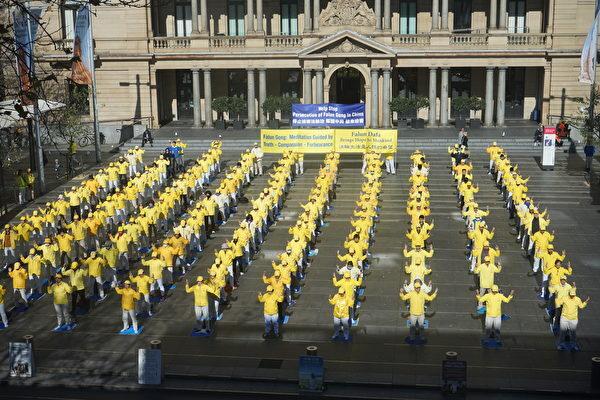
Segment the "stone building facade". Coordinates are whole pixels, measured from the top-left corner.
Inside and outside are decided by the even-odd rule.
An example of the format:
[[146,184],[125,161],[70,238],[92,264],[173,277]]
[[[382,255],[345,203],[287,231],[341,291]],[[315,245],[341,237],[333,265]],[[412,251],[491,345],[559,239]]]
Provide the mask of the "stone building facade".
[[[432,126],[447,126],[455,115],[451,100],[454,96],[477,96],[485,100],[486,109],[471,116],[481,118],[486,126],[504,126],[508,121],[534,119],[547,123],[577,111],[573,97],[586,96],[589,86],[578,83],[580,51],[593,18],[594,2],[589,0],[152,0],[137,7],[96,7],[93,19],[99,116],[102,123],[119,120],[140,119],[155,127],[174,121],[193,126],[211,127],[217,116],[212,107],[212,98],[239,95],[247,100],[247,126],[265,126],[268,117],[262,112],[262,103],[268,95],[296,96],[304,103],[338,102],[343,103],[365,102],[367,111],[367,124],[371,127],[388,127],[394,124],[396,115],[390,112],[389,101],[394,96],[427,96],[431,106],[419,113]],[[72,46],[74,5],[67,0],[63,6],[46,11],[48,31],[55,32],[56,43],[41,49],[46,60],[57,70],[68,71],[68,57],[62,49]]]

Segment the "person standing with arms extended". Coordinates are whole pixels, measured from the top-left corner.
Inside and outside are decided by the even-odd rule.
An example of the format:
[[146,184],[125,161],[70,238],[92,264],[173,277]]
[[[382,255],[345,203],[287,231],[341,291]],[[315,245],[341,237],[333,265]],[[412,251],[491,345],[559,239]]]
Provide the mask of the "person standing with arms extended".
[[422,329],[424,325],[425,313],[425,301],[432,301],[437,297],[438,289],[435,290],[433,294],[428,295],[421,291],[421,285],[419,282],[415,282],[413,286],[414,290],[407,293],[402,288],[400,291],[400,299],[404,301],[409,301],[410,309],[409,321],[410,327],[409,340],[414,341],[417,339],[423,339],[422,334]]
[[513,299],[514,293],[512,289],[509,296],[505,296],[499,292],[499,288],[496,284],[491,287],[491,293],[487,293],[482,296],[477,293],[475,294],[476,298],[481,304],[485,304],[486,308],[485,326],[487,338],[492,339],[500,340],[500,332],[502,317],[502,303],[508,303]]
[[350,336],[350,327],[349,323],[350,317],[350,310],[353,306],[346,294],[346,290],[342,287],[340,287],[335,295],[329,298],[329,303],[333,306],[334,328],[334,332],[331,339],[334,340],[338,337],[341,328],[343,334],[344,340],[349,340]]
[[196,285],[190,286],[188,281],[186,279],[186,288],[185,286],[186,293],[193,293],[194,297],[194,308],[196,320],[196,326],[195,331],[202,333],[206,333],[210,332],[210,325],[209,321],[210,317],[208,303],[208,293],[210,290],[209,286],[203,282],[203,276],[198,276],[196,280]]
[[135,334],[139,334],[138,326],[138,322],[136,316],[135,309],[135,305],[136,301],[140,299],[140,293],[133,289],[129,280],[126,280],[123,287],[119,286],[115,290],[117,294],[121,295],[121,302],[122,314],[123,328],[120,333],[126,332],[130,327],[129,320],[130,318],[133,325],[133,329]]
[[264,304],[264,309],[265,331],[263,335],[265,339],[271,335],[272,331],[276,337],[279,337],[279,324],[278,303],[283,302],[283,296],[275,293],[273,287],[270,285],[266,287],[266,294],[258,293],[258,301]]
[[57,317],[57,325],[55,329],[60,329],[64,324],[71,325],[71,318],[68,309],[68,296],[72,293],[72,289],[70,285],[62,281],[62,274],[57,274],[54,279],[54,282],[49,285],[47,289],[48,294],[53,294],[53,302]]
[[590,300],[589,296],[583,303],[576,293],[576,289],[572,287],[569,291],[568,296],[564,296],[557,301],[556,307],[562,307],[562,313],[560,319],[560,330],[559,343],[562,344],[565,342],[567,333],[569,334],[569,340],[575,350],[579,350],[577,342],[576,331],[578,324],[578,310],[587,307]]

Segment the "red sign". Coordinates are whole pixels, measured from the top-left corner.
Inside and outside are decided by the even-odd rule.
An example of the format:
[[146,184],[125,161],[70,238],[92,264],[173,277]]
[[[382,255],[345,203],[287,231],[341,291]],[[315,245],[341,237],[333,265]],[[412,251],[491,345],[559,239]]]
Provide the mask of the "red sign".
[[543,132],[545,134],[556,134],[556,127],[549,127],[545,126]]

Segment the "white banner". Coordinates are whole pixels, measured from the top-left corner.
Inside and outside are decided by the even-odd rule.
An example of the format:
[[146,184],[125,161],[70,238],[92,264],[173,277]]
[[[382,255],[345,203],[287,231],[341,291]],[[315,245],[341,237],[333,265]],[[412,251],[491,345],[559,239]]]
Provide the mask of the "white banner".
[[593,26],[590,28],[581,53],[580,66],[580,72],[579,81],[582,83],[593,84],[595,76],[596,65],[597,49],[598,21],[600,14],[597,7],[596,12],[596,16],[593,22]]
[[555,164],[555,149],[556,133],[547,133],[545,132],[543,136],[543,142],[542,165],[542,169],[553,169]]

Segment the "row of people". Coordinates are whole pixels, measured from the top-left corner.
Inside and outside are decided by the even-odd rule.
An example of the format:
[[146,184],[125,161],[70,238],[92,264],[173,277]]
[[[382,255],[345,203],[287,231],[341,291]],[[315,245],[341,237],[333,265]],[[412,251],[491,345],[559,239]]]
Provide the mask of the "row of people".
[[[501,272],[502,266],[496,261],[500,254],[499,246],[492,247],[490,243],[495,234],[495,228],[489,229],[484,219],[489,215],[489,210],[481,210],[475,199],[475,194],[479,192],[479,188],[473,182],[473,166],[469,159],[469,151],[463,146],[456,145],[448,150],[453,160],[459,159],[458,163],[453,162],[452,172],[457,191],[458,203],[462,216],[465,221],[468,242],[467,247],[467,259],[469,263],[469,273],[477,275],[478,279],[478,289],[475,294],[478,314],[485,314],[485,320],[484,324],[486,337],[483,343],[487,346],[500,344],[500,332],[502,320],[502,304],[510,302],[514,296],[514,290],[510,292],[508,296],[503,295],[495,281],[495,275]],[[463,155],[456,157],[454,153],[459,153]]]
[[[60,194],[55,201],[48,202],[43,206],[21,216],[19,224],[6,224],[0,234],[0,247],[3,251],[3,262],[4,268],[19,259],[20,255],[27,255],[33,244],[42,244],[46,238],[57,234],[59,230],[66,229],[68,225],[74,221],[75,216],[81,219],[89,214],[105,201],[107,197],[118,189],[124,189],[131,178],[137,177],[136,182],[130,183],[129,186],[139,186],[138,180],[146,179],[151,173],[145,169],[142,159],[145,150],[137,148],[129,150],[126,154],[81,182],[80,186],[74,186]],[[160,159],[155,160],[154,167],[161,172],[164,160]]]
[[[215,142],[211,147],[187,172],[183,173],[155,199],[150,200],[150,206],[144,206],[145,202],[139,201],[135,206],[125,210],[127,220],[119,224],[114,234],[105,226],[107,219],[101,216],[102,209],[98,208],[89,216],[97,222],[98,227],[97,234],[101,232],[103,245],[100,249],[97,241],[86,241],[86,235],[90,234],[89,230],[81,229],[71,235],[65,232],[59,233],[55,244],[50,237],[39,250],[45,262],[50,268],[48,275],[51,281],[54,274],[62,268],[61,280],[68,275],[71,288],[71,309],[70,316],[73,317],[78,306],[86,310],[89,306],[88,300],[97,289],[99,300],[105,299],[104,286],[105,277],[112,283],[112,287],[116,286],[118,273],[128,274],[130,256],[139,251],[138,247],[143,243],[149,244],[152,240],[157,240],[156,226],[159,219],[167,219],[169,214],[178,215],[184,212],[188,201],[193,200],[206,181],[219,170],[221,147],[220,142]],[[64,313],[59,314],[57,309],[58,328],[66,322],[68,326],[70,321],[65,318]],[[79,239],[84,247],[82,253],[78,254],[75,248],[75,239]],[[16,282],[13,276],[13,286],[17,288]],[[114,213],[107,218],[115,218]],[[107,205],[112,199],[106,199]],[[74,223],[79,220],[75,216]],[[65,266],[65,259],[69,263]],[[63,260],[56,262],[58,258]]]
[[576,331],[579,318],[579,310],[587,307],[590,297],[583,301],[578,297],[575,282],[568,283],[568,277],[574,273],[570,261],[565,264],[566,252],[556,251],[553,244],[555,236],[553,231],[549,233],[548,229],[551,221],[547,210],[541,211],[532,196],[528,195],[529,191],[527,185],[529,178],[523,178],[519,171],[517,164],[513,164],[504,149],[495,142],[486,149],[490,159],[488,172],[492,177],[503,196],[509,215],[509,219],[515,220],[515,225],[517,240],[525,254],[530,260],[533,269],[527,275],[532,276],[542,272],[540,296],[547,301],[546,308],[553,334],[558,335],[558,348],[578,350]]
[[[368,152],[365,156],[365,165],[362,172],[364,178],[360,194],[355,206],[351,220],[352,228],[344,243],[346,254],[342,255],[338,252],[336,257],[345,265],[337,267],[332,279],[333,286],[337,288],[337,293],[329,297],[329,303],[333,306],[334,328],[332,340],[342,337],[346,341],[350,339],[350,327],[358,323],[357,309],[360,305],[360,299],[365,272],[369,267],[368,259],[369,249],[373,242],[375,230],[375,225],[378,219],[379,205],[381,188],[382,162],[378,153]],[[341,275],[340,280],[336,275]]]
[[276,261],[272,262],[272,271],[269,277],[264,271],[262,278],[266,286],[265,293],[259,292],[257,298],[259,302],[263,303],[263,313],[265,325],[264,338],[280,338],[280,326],[285,320],[288,308],[295,304],[294,294],[299,293],[301,284],[311,263],[310,257],[315,254],[315,250],[317,238],[320,234],[329,205],[334,197],[339,160],[339,154],[330,153],[325,156],[324,165],[321,166],[315,179],[315,183],[309,194],[307,203],[301,205],[302,211],[298,217],[295,224],[288,229],[288,233],[293,237],[286,243],[285,252],[279,254]]
[[[411,163],[409,182],[411,185],[407,202],[406,212],[409,217],[409,227],[406,236],[411,242],[411,249],[405,244],[403,254],[409,261],[405,263],[404,270],[409,276],[409,280],[405,280],[399,295],[401,300],[407,303],[409,308],[409,335],[407,342],[413,344],[424,343],[422,332],[424,328],[426,303],[434,300],[437,296],[438,290],[433,291],[433,282],[425,283],[425,277],[433,271],[427,265],[426,260],[432,257],[434,252],[433,245],[428,241],[435,222],[428,223],[425,218],[430,215],[430,193],[427,185],[429,178],[429,165],[424,154],[418,149],[410,155]],[[426,243],[429,244],[429,250],[426,250]]]
[[213,331],[215,322],[221,319],[223,310],[229,306],[232,292],[238,288],[240,276],[245,273],[264,240],[264,236],[269,232],[269,227],[278,219],[283,203],[295,177],[293,168],[297,162],[298,157],[296,153],[286,152],[275,165],[268,182],[268,186],[260,193],[258,198],[251,200],[251,209],[240,223],[239,227],[234,230],[231,240],[225,242],[219,250],[215,252],[213,264],[208,268],[208,279],[198,275],[195,285],[191,286],[186,281],[186,292],[194,295],[194,306],[196,321],[194,332],[201,335],[207,335]]

